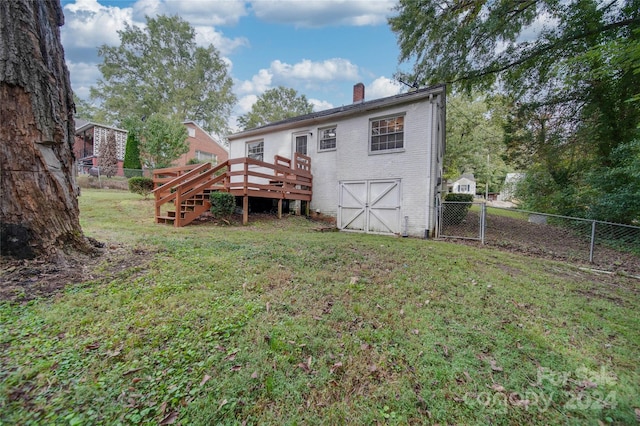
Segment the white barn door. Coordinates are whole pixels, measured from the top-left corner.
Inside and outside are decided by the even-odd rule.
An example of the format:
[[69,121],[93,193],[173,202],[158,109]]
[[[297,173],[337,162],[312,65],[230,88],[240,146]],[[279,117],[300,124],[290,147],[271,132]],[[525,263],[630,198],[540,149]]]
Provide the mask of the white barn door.
[[339,196],[338,223],[340,229],[370,233],[399,234],[401,225],[401,188],[399,179],[391,179],[389,180],[372,180],[340,182]]

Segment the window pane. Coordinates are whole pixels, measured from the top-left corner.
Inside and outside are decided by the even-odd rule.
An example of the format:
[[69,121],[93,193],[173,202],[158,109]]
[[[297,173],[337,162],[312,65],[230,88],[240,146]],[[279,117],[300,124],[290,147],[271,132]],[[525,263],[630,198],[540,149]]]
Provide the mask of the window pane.
[[399,149],[403,149],[404,129],[404,119],[403,115],[398,117],[388,118],[371,121],[370,151],[379,151]]

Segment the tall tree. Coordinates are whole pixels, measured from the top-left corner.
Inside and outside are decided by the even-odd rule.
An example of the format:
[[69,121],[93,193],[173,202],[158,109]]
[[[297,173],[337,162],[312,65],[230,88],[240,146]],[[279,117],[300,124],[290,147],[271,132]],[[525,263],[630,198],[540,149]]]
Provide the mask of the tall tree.
[[103,146],[100,146],[100,155],[99,160],[100,174],[110,178],[116,175],[118,170],[118,165],[117,150],[116,139],[114,130],[110,129],[107,134],[106,140]]
[[638,69],[638,42],[640,38],[640,0],[572,0],[560,2],[553,0],[519,2],[513,1],[490,2],[483,0],[452,2],[400,0],[396,15],[390,19],[391,28],[397,33],[402,61],[414,61],[412,72],[398,77],[417,84],[440,81],[454,83],[459,89],[490,88],[495,82],[517,102],[507,123],[508,154],[511,160],[531,168],[531,176],[541,176],[539,183],[530,186],[535,192],[530,195],[549,198],[551,194],[563,202],[554,204],[556,213],[587,216],[592,210],[582,202],[605,194],[583,198],[586,174],[590,169],[605,174],[608,168],[614,166],[619,146],[626,146],[638,137],[640,73],[633,71]]
[[92,99],[103,100],[103,107],[108,114],[107,118],[119,123],[125,118],[149,116],[154,113],[174,117],[182,121],[187,119],[196,121],[207,131],[219,134],[227,134],[227,120],[236,101],[236,97],[232,92],[233,81],[228,74],[227,66],[214,46],[202,47],[196,46],[194,29],[179,16],[159,16],[155,18],[147,17],[146,27],[142,28],[127,25],[125,30],[119,32],[120,46],[101,46],[98,52],[104,61],[98,66],[103,76],[91,91]]
[[449,180],[454,179],[466,172],[473,172],[478,186],[477,190],[483,192],[489,182],[489,192],[498,192],[509,169],[503,161],[505,150],[503,142],[503,123],[506,108],[504,99],[500,97],[487,97],[476,93],[469,95],[462,93],[456,93],[448,97],[446,130],[447,134],[447,151],[444,159],[445,177]]
[[125,149],[125,154],[123,164],[124,173],[126,177],[141,176],[141,172],[142,166],[140,157],[139,142],[136,131],[129,130],[128,131]]
[[261,95],[253,105],[250,111],[238,118],[238,124],[244,129],[250,129],[295,116],[307,114],[312,112],[313,108],[312,104],[308,101],[305,95],[299,95],[295,89],[279,86],[279,87],[267,90]]
[[0,114],[2,121],[0,128],[0,189],[0,245],[2,255],[60,261],[64,259],[64,250],[87,250],[88,246],[79,224],[78,191],[73,175],[74,160],[72,147],[74,139],[73,97],[58,28],[65,22],[59,1],[12,0],[0,2]]
[[186,142],[188,135],[186,128],[181,121],[174,119],[168,119],[159,114],[154,114],[146,120],[141,128],[139,148],[146,166],[150,168],[163,168],[170,167],[173,161],[177,159],[183,154],[189,151],[189,144]]

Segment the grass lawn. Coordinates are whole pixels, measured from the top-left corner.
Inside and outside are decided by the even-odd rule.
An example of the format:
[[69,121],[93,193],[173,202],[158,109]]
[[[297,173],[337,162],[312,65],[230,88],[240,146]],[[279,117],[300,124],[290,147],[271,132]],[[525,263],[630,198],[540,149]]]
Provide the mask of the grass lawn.
[[316,224],[298,216],[280,220],[251,220],[248,227],[204,223],[179,229],[153,223],[153,202],[127,192],[84,190],[80,199],[82,224],[85,234],[107,244],[104,250],[125,253],[98,264],[86,282],[69,285],[63,293],[22,304],[7,302],[0,303],[0,424],[171,424],[194,425],[233,424],[543,424],[635,424],[640,416],[640,354],[639,281],[629,277],[595,274],[555,262],[444,242],[344,233],[315,233]]

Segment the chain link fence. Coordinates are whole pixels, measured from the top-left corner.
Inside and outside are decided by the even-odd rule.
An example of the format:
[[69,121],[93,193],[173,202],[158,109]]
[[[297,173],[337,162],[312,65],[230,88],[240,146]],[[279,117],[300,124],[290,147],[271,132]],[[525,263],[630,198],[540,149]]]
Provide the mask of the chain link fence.
[[582,263],[589,263],[606,270],[623,269],[640,275],[640,227],[579,218],[533,212],[508,208],[488,206],[484,203],[463,203],[443,202],[439,209],[439,237],[477,240],[484,244],[496,246],[518,252],[556,259]]
[[454,238],[476,240],[484,242],[485,209],[483,203],[472,203],[464,202],[444,201],[439,207],[439,236],[445,238]]

